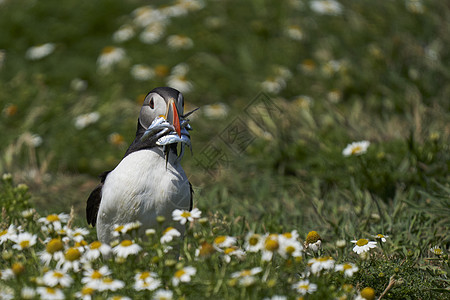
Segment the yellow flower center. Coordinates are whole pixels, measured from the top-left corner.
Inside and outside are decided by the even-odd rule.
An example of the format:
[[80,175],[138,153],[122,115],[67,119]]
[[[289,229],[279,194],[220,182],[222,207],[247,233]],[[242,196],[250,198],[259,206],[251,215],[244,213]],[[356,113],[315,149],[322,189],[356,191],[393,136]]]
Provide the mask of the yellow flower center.
[[380,239],[386,237],[382,234],[377,234],[377,238],[379,238]]
[[139,279],[145,280],[145,279],[150,277],[150,273],[148,272],[142,272],[139,277]]
[[54,252],[61,251],[63,248],[63,244],[61,240],[59,239],[53,239],[49,241],[49,242],[46,246],[46,251],[51,254],[56,253]]
[[309,289],[309,285],[299,285],[298,288],[301,289],[308,290]]
[[14,263],[11,268],[13,272],[16,276],[20,274],[24,271],[25,271],[25,266],[21,263]]
[[214,243],[217,244],[223,244],[221,243],[225,242],[226,238],[226,236],[218,236],[218,237],[214,239]]
[[358,146],[353,147],[351,150],[351,154],[355,154],[359,153],[362,149],[362,147],[358,145]]
[[113,282],[113,279],[111,278],[105,278],[104,277],[103,282],[109,284]]
[[289,247],[286,247],[285,251],[287,252],[285,253],[292,254],[295,250],[296,249],[292,246],[288,246]]
[[257,245],[260,239],[260,236],[258,235],[252,235],[249,239],[249,243],[252,247],[253,246]]
[[80,247],[88,245],[86,244],[88,243],[84,240],[79,241],[81,242],[76,242],[75,245],[76,247]]
[[100,248],[102,244],[100,241],[95,241],[90,244],[90,249],[92,250]]
[[279,245],[278,241],[274,240],[275,239],[271,239],[267,238],[265,242],[265,249],[272,252],[276,251],[279,247]]
[[80,251],[76,248],[74,248],[72,247],[67,250],[65,254],[65,259],[68,261],[74,261],[78,259],[81,255]]
[[55,214],[50,214],[52,215],[48,215],[46,218],[47,221],[49,222],[53,222],[60,221],[59,216]]
[[104,47],[102,51],[102,54],[109,54],[115,51],[116,49],[115,47],[111,46],[106,46],[108,47]]
[[163,234],[165,234],[169,232],[171,230],[175,228],[173,227],[168,227],[168,228],[164,230]]
[[187,273],[183,270],[185,269],[181,269],[177,271],[176,272],[174,276],[177,278],[179,278],[185,274]]
[[64,276],[64,274],[59,272],[54,272],[53,275],[53,277],[59,278],[63,278]]
[[343,267],[344,270],[352,269],[352,265],[348,264],[344,264]]
[[114,229],[114,231],[119,232],[123,230],[124,226],[122,225],[119,226]]
[[181,214],[181,217],[186,218],[190,217],[191,215],[191,213],[187,211],[183,211]]
[[0,236],[1,236],[5,235],[8,231],[9,230],[4,230],[0,232]]
[[103,277],[103,276],[98,270],[94,270],[91,276],[92,279],[99,279]]
[[241,271],[240,275],[241,277],[250,276],[252,275],[251,270],[244,270],[242,271]]
[[282,235],[287,238],[290,239],[292,238],[292,233],[288,232],[284,233]]
[[321,240],[321,238],[319,234],[315,231],[310,231],[307,236],[306,239],[306,244],[313,244],[317,242],[319,240]]
[[158,77],[163,77],[167,76],[169,72],[169,68],[167,66],[163,65],[157,65],[155,68],[155,72]]
[[368,240],[366,239],[359,239],[356,243],[357,246],[361,246],[360,247],[368,244]]
[[210,244],[206,242],[204,242],[201,246],[199,250],[199,256],[206,256],[210,255],[215,252],[215,251],[214,247]]
[[322,257],[315,259],[320,262],[325,262],[332,259],[332,258],[328,256],[329,257]]
[[374,289],[370,288],[371,287],[367,287],[363,289],[360,294],[361,294],[361,297],[365,298],[363,299],[371,300],[375,299],[375,293]]
[[226,248],[224,251],[225,254],[229,254],[234,252],[236,250],[233,248]]
[[30,241],[28,240],[23,240],[25,241],[21,241],[19,244],[21,248],[28,248],[30,245]]
[[125,240],[123,241],[119,244],[123,247],[128,247],[132,245],[134,243],[130,240]]
[[52,294],[52,295],[56,294],[56,290],[52,288],[48,287],[47,286],[46,291],[48,294]]
[[83,287],[81,291],[81,294],[84,295],[92,295],[95,290],[93,288],[87,287]]

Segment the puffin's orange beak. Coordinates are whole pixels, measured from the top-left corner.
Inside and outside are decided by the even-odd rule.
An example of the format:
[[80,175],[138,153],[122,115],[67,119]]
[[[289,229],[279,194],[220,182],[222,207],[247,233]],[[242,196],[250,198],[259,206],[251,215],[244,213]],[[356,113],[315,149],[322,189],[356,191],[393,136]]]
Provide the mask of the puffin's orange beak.
[[172,98],[170,99],[169,99],[166,116],[166,120],[173,125],[179,137],[181,137],[180,119],[179,118],[178,112],[176,107],[175,102],[173,98]]

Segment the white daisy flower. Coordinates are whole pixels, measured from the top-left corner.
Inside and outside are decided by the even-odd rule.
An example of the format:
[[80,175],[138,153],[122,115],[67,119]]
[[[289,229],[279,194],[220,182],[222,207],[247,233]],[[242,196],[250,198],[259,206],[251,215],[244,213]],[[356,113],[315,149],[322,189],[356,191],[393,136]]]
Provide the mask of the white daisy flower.
[[61,214],[51,214],[46,217],[39,218],[37,222],[43,223],[46,228],[50,230],[56,231],[62,229],[62,224],[63,224],[67,223],[70,217],[69,215],[64,213],[59,213]]
[[62,287],[68,287],[72,285],[73,281],[72,277],[65,271],[63,270],[51,270],[46,272],[42,278],[45,285],[51,287],[56,287],[54,286],[59,285]]
[[80,115],[75,118],[75,127],[80,130],[86,127],[91,124],[95,123],[99,120],[100,116],[101,115],[97,112],[90,112],[92,113],[88,113]]
[[139,253],[142,249],[142,247],[130,240],[123,240],[121,243],[113,248],[113,251],[116,256],[122,258],[126,258],[130,255],[135,255]]
[[286,84],[285,80],[283,78],[279,77],[270,77],[261,83],[261,88],[266,92],[274,94],[278,94],[281,90],[285,88]]
[[138,26],[141,27],[145,27],[153,23],[160,22],[167,20],[167,17],[163,14],[162,14],[160,10],[155,9],[150,6],[143,6],[136,9],[132,12],[133,19],[133,23]]
[[64,259],[64,245],[61,239],[57,238],[53,238],[55,239],[52,239],[47,242],[45,250],[38,253],[39,259],[40,257],[41,262],[48,266],[52,260],[55,261],[60,261]]
[[256,280],[256,278],[257,277],[253,276],[263,271],[261,267],[254,267],[256,268],[242,270],[242,271],[232,273],[231,276],[233,278],[238,278],[240,284],[244,286],[249,286],[253,284]]
[[[31,209],[27,209],[21,212],[22,217],[26,218],[30,218],[35,214],[36,210],[33,208],[29,208]],[[33,146],[37,147],[36,145]],[[1,235],[1,231],[0,233]],[[42,138],[41,139],[42,141]]]
[[357,240],[352,240],[351,242],[356,244],[352,250],[358,254],[360,254],[364,252],[368,252],[371,249],[377,247],[377,243],[373,241],[370,241],[366,239],[361,239]]
[[236,247],[229,247],[224,249],[223,250],[223,257],[225,261],[225,262],[230,263],[232,255],[233,257],[234,255],[237,259],[242,260],[244,259],[246,254],[243,250]]
[[167,38],[167,45],[171,48],[176,50],[183,49],[189,49],[193,47],[194,45],[194,43],[192,39],[186,36],[182,35],[172,35]]
[[185,75],[170,75],[167,80],[167,85],[173,88],[178,90],[183,93],[187,93],[191,91],[193,88],[193,84],[189,81]]
[[228,115],[229,109],[228,105],[224,103],[214,103],[216,104],[212,104],[203,106],[201,110],[206,117],[210,119],[222,119],[226,117]]
[[14,278],[14,276],[15,276],[13,271],[11,270],[13,269],[3,269],[5,270],[0,270],[0,279],[2,280],[6,280],[4,281]]
[[317,274],[321,272],[323,270],[327,271],[333,269],[334,267],[335,262],[333,258],[329,257],[321,257],[317,258],[313,258],[308,261],[308,265],[310,266],[311,271],[313,274]]
[[295,239],[293,238],[288,238],[287,239],[285,235],[280,235],[279,238],[280,248],[279,246],[278,252],[282,257],[286,259],[290,257],[301,257],[303,252],[303,247],[301,243]]
[[96,290],[94,288],[90,288],[90,287],[85,286],[80,290],[82,291],[79,291],[74,294],[77,299],[87,300],[91,300],[93,299],[93,295]]
[[197,208],[195,208],[190,211],[177,209],[175,209],[172,213],[172,217],[174,221],[179,221],[182,225],[186,224],[187,221],[192,222],[196,219],[200,218],[201,214],[201,211]]
[[125,286],[125,283],[124,282],[120,280],[117,280],[107,277],[104,278],[103,277],[100,283],[97,287],[96,289],[99,291],[107,291],[107,290],[111,291],[115,291],[121,289]]
[[20,294],[22,299],[34,299],[36,295],[36,290],[30,287],[25,286],[21,289],[21,293]]
[[64,253],[64,258],[57,263],[56,268],[61,268],[66,271],[69,270],[74,270],[75,272],[79,271],[80,268],[83,261],[81,261],[82,257],[82,253],[81,248],[76,247],[72,247],[67,249]]
[[46,287],[38,287],[37,289],[37,293],[39,294],[41,299],[52,300],[61,300],[65,299],[65,296],[61,289],[56,288]]
[[307,280],[302,280],[292,285],[292,288],[302,295],[311,294],[317,290],[317,285],[313,283],[310,283],[309,280],[305,279]]
[[109,72],[112,67],[120,62],[125,59],[126,55],[126,53],[124,49],[117,47],[112,46],[108,46],[103,48],[100,55],[97,60],[97,64],[99,69],[103,71]]
[[346,157],[354,155],[360,155],[366,153],[369,146],[370,146],[370,142],[368,141],[361,141],[359,142],[354,142],[350,144],[348,144],[346,148],[342,151],[342,154]]
[[140,81],[146,81],[152,79],[155,75],[155,74],[154,70],[146,65],[142,64],[137,64],[132,66],[131,71],[130,71],[133,78]]
[[181,234],[178,230],[173,227],[169,227],[165,229],[162,236],[161,235],[160,241],[162,244],[171,242],[172,241],[174,237],[178,237],[182,235]]
[[160,289],[154,292],[152,300],[172,300],[173,298],[173,292],[170,290],[164,290]]
[[270,234],[265,236],[264,243],[262,249],[262,260],[265,261],[270,261],[272,258],[274,253],[278,251],[280,246],[279,240],[277,234]]
[[83,277],[81,281],[86,287],[96,289],[101,284],[103,279],[111,275],[111,272],[109,268],[105,265],[98,269],[94,269],[88,268],[84,271],[83,272]]
[[172,279],[172,285],[174,286],[178,286],[180,282],[190,282],[192,276],[196,274],[196,268],[190,266],[186,266],[188,267],[185,267],[176,271]]
[[319,14],[326,15],[339,15],[341,14],[343,10],[342,5],[338,2],[334,0],[315,0],[311,2],[310,1],[310,6],[313,11]]
[[254,233],[255,232],[250,232],[246,235],[245,240],[244,247],[246,251],[251,252],[256,252],[261,251],[264,245],[264,238],[262,235]]
[[389,236],[381,234],[379,234],[371,236],[374,237],[375,239],[382,240],[380,241],[384,243],[386,242],[386,238],[390,237]]
[[89,230],[85,228],[77,228],[73,229],[67,228],[67,237],[71,240],[75,241],[75,242],[79,243],[84,240],[84,237],[89,234]]
[[104,257],[109,255],[111,251],[111,247],[109,245],[101,243],[100,241],[95,241],[88,245],[85,255],[85,258],[90,261],[94,260],[100,257],[101,254]]
[[120,225],[114,225],[114,227],[113,236],[117,237],[122,235],[129,234],[135,230],[138,230],[142,225],[143,224],[139,221],[134,221],[136,222],[132,222]]
[[27,232],[23,232],[14,237],[14,241],[15,243],[12,247],[14,248],[12,249],[22,250],[27,249],[35,245],[36,244],[37,236]]
[[226,248],[234,246],[236,242],[236,238],[235,237],[227,236],[219,236],[215,238],[212,245],[218,248]]
[[341,271],[343,272],[345,277],[352,277],[354,273],[358,271],[359,270],[357,266],[352,263],[345,263],[343,264],[339,264],[335,266],[335,271]]
[[116,32],[115,31],[112,37],[113,41],[117,43],[121,43],[129,40],[134,37],[135,33],[134,29],[131,25],[125,24],[126,25],[122,25]]
[[73,90],[77,92],[81,92],[86,90],[88,86],[88,82],[85,80],[79,78],[75,78],[71,80],[70,84],[70,88]]
[[265,298],[262,300],[287,300],[287,297],[285,296],[279,295],[275,295],[270,298]]
[[15,226],[11,224],[7,229],[0,231],[0,245],[1,245],[7,241],[10,240],[14,240],[16,236],[17,231]]
[[32,60],[38,60],[48,56],[49,55],[55,50],[55,45],[52,43],[47,43],[36,46],[30,47],[27,51],[25,55],[27,59]]
[[301,28],[299,26],[295,25],[291,25],[286,28],[286,32],[287,36],[293,40],[299,41],[303,39],[303,32]]
[[115,296],[108,297],[107,300],[132,300],[131,298],[124,296],[115,295]]
[[161,282],[160,280],[156,278],[158,274],[151,272],[142,272],[135,275],[135,281],[134,288],[136,291],[147,290],[153,291],[154,290],[161,286]]
[[153,44],[159,41],[163,36],[165,32],[166,25],[162,22],[156,22],[149,25],[140,33],[139,38],[140,41],[145,44]]
[[433,254],[437,256],[441,256],[443,254],[443,250],[438,246],[435,246],[430,249],[430,250]]
[[0,49],[0,70],[1,70],[6,59],[6,51],[4,49]]

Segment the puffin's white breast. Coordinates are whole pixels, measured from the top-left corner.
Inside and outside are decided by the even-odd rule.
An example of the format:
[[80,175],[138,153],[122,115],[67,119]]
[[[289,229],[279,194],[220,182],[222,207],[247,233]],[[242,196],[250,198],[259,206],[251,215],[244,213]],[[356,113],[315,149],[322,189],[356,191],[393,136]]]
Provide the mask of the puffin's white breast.
[[102,189],[102,196],[97,221],[97,231],[99,239],[103,242],[110,242],[114,224],[122,224],[130,222],[139,221],[143,224],[141,231],[156,226],[156,217],[160,215],[170,220],[172,211],[176,209],[188,209],[190,205],[190,188],[188,180],[175,155],[171,155],[166,168],[166,162],[162,150],[158,148],[136,151],[126,156],[113,171],[108,174]]

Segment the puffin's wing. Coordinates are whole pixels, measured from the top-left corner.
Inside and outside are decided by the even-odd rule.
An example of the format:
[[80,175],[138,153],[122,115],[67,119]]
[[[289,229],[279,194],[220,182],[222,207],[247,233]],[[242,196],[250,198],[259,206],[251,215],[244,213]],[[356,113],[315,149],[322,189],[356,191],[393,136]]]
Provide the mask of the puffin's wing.
[[193,197],[194,191],[191,183],[189,181],[190,191],[190,206],[189,210],[190,212],[193,208]]
[[110,171],[105,171],[107,172],[103,172],[100,176],[101,180],[101,182],[91,193],[87,201],[86,210],[86,216],[88,224],[95,226],[96,224],[97,217],[100,204],[102,196],[102,188],[105,180],[107,176]]

